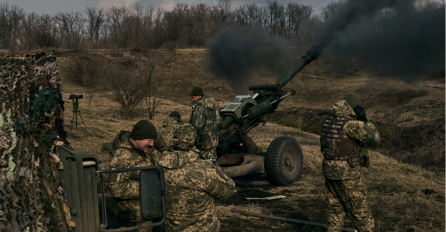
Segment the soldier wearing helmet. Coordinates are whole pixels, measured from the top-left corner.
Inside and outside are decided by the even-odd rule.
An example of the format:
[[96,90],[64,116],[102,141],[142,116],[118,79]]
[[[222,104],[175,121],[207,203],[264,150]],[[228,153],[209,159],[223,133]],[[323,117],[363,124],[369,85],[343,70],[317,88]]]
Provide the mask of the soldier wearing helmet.
[[163,127],[159,132],[157,137],[154,143],[154,147],[160,151],[164,151],[167,147],[169,147],[174,135],[175,131],[179,128],[181,121],[181,116],[179,112],[177,111],[172,111],[166,118],[163,122],[162,127]]
[[199,152],[194,145],[199,141],[197,128],[190,124],[183,124],[176,131],[172,146],[163,152],[161,157],[156,164],[164,169],[164,173],[166,186],[166,220],[164,224],[164,229],[166,232],[173,231],[219,231],[220,227],[220,223],[218,219],[214,199],[222,200],[228,198],[234,191],[235,185],[232,179],[228,177],[222,172],[220,168],[207,161],[200,159]]
[[370,161],[367,149],[363,146],[368,145],[378,145],[380,142],[380,136],[374,125],[367,120],[365,112],[361,105],[361,101],[358,95],[352,93],[345,95],[344,99],[337,102],[333,105],[328,116],[323,120],[320,140],[322,153],[324,157],[322,165],[323,173],[325,178],[326,196],[329,202],[328,225],[328,231],[341,231],[343,226],[346,214],[352,215],[356,222],[356,228],[360,231],[372,231],[374,227],[374,221],[367,204],[366,191],[363,185],[362,168],[369,168]]

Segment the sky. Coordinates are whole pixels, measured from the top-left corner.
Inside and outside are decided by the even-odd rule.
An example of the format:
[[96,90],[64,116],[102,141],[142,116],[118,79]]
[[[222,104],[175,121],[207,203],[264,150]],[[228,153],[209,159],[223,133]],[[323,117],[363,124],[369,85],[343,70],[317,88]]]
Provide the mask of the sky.
[[[118,6],[130,6],[139,2],[142,6],[147,6],[151,5],[156,7],[159,6],[167,10],[171,10],[177,3],[185,3],[189,4],[204,3],[211,6],[216,0],[0,0],[0,3],[7,3],[11,5],[16,5],[24,9],[28,13],[34,12],[38,14],[47,14],[54,15],[60,12],[66,13],[73,12],[84,12],[87,7],[108,8],[113,5]],[[276,0],[279,2],[286,4],[292,2],[304,5],[310,5],[313,7],[314,13],[319,14],[321,8],[325,6],[329,3],[338,0],[296,0],[292,1],[288,0]],[[267,0],[233,0],[232,9],[236,8],[247,3],[255,2],[259,6],[267,2]]]

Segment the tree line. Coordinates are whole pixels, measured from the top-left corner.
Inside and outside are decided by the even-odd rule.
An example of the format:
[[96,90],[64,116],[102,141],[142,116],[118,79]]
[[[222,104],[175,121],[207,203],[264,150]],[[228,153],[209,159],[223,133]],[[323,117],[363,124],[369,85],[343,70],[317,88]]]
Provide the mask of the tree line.
[[[6,3],[0,4],[0,49],[25,50],[48,48],[76,49],[83,48],[98,48],[102,49],[119,48],[173,48],[202,47],[208,39],[213,38],[220,29],[226,26],[231,26],[244,29],[259,28],[267,30],[271,37],[281,37],[291,41],[303,43],[310,40],[316,28],[324,23],[324,17],[315,17],[314,12],[311,6],[294,3],[283,4],[276,1],[268,1],[265,5],[259,6],[254,3],[249,3],[234,9],[231,8],[233,0],[219,0],[211,6],[204,4],[178,4],[170,11],[151,6],[147,7],[137,4],[130,7],[113,7],[106,9],[91,7],[82,12],[60,13],[55,15],[28,13],[18,6]],[[323,14],[328,15],[330,10],[327,6]]]

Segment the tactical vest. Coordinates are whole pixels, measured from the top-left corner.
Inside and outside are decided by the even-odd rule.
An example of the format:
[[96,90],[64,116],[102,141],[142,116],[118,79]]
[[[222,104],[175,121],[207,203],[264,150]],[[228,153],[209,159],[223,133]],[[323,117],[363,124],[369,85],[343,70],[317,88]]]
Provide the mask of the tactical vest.
[[347,160],[350,166],[353,167],[360,165],[360,156],[361,152],[360,145],[360,141],[350,137],[344,134],[343,131],[344,126],[348,121],[355,120],[353,117],[345,116],[347,117],[341,117],[327,116],[322,123],[322,128],[320,140],[321,146],[321,151],[324,155],[324,159],[331,160]]

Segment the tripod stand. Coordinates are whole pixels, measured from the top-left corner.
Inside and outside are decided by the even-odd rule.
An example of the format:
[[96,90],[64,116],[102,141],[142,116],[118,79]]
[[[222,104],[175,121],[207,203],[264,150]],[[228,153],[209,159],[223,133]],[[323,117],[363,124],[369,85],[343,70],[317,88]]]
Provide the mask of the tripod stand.
[[85,128],[88,129],[86,126],[84,121],[82,117],[81,118],[80,110],[78,108],[78,99],[83,97],[81,96],[83,95],[73,95],[75,96],[70,95],[70,99],[74,100],[73,101],[73,114],[71,122],[71,126],[75,121],[76,128],[77,130],[77,116],[78,114],[83,123]]

